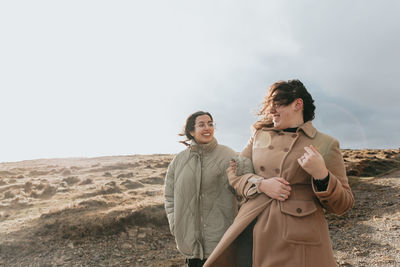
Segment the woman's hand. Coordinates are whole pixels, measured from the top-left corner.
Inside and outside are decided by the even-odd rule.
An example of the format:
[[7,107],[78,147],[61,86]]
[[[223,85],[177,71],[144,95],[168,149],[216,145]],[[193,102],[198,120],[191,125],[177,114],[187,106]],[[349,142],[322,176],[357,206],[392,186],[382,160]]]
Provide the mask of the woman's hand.
[[309,146],[304,148],[306,152],[298,159],[298,162],[302,168],[314,178],[317,179],[323,179],[328,175],[328,171],[325,164],[324,160],[321,154],[311,145]]
[[237,166],[236,162],[232,159],[231,161],[230,159],[230,165],[227,169],[226,171],[228,175],[228,177],[231,176],[236,176],[236,172]]
[[232,171],[235,172],[236,172],[236,168],[237,168],[236,162],[232,159],[230,161],[230,166]]
[[235,161],[233,160],[231,160],[230,163],[230,165],[226,170],[227,175],[229,179],[232,179],[236,177],[236,170],[237,166]]
[[284,178],[280,177],[274,177],[267,179],[263,179],[258,186],[259,191],[262,192],[268,196],[273,199],[276,199],[281,201],[285,201],[290,195],[291,188],[289,184]]

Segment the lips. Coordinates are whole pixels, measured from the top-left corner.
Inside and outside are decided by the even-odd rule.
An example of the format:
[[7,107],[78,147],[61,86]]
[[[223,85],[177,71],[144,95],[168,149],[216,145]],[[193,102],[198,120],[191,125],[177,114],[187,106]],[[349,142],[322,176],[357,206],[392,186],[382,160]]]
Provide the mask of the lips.
[[273,115],[273,119],[274,121],[278,119],[280,116],[278,115]]

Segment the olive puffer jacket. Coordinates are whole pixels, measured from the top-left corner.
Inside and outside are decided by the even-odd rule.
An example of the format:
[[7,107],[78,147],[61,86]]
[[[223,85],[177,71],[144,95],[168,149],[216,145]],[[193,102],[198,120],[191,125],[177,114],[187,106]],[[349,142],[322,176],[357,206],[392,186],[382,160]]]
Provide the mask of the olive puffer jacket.
[[178,250],[187,258],[197,258],[204,259],[208,257],[216,246],[226,230],[232,223],[237,211],[234,191],[230,186],[226,174],[226,170],[229,164],[229,160],[236,154],[233,150],[225,146],[218,144],[215,138],[210,143],[204,144],[197,144],[193,140],[190,147],[176,155],[170,164],[166,175],[164,191],[165,199],[165,207],[171,231],[175,238]]

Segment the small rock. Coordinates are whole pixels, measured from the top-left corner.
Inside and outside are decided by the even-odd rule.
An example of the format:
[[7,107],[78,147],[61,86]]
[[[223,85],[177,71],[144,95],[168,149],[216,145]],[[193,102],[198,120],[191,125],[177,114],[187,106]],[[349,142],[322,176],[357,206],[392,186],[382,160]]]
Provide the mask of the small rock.
[[392,225],[390,229],[391,230],[399,230],[400,228],[400,226],[398,225]]
[[132,245],[128,243],[125,243],[121,245],[121,248],[124,249],[131,249],[132,247]]
[[139,233],[138,236],[138,238],[142,239],[146,237],[146,233]]
[[123,239],[128,239],[129,238],[129,234],[126,232],[121,232],[120,234],[120,238]]

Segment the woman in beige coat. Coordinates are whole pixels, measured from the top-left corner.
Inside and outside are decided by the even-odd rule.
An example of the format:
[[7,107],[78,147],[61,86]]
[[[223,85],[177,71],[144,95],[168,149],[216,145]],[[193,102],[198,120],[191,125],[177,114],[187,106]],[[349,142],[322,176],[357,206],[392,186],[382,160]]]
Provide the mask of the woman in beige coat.
[[[219,266],[290,267],[337,266],[333,253],[327,224],[323,209],[341,215],[353,207],[354,199],[346,175],[344,164],[337,140],[316,130],[310,121],[314,118],[314,101],[302,83],[297,80],[275,82],[271,87],[260,112],[262,119],[253,124],[255,131],[240,156],[248,159],[254,169],[254,173],[241,174],[237,168],[246,163],[232,164],[228,171],[229,182],[244,200],[234,222],[224,235],[204,266]],[[243,241],[250,238],[250,246],[243,246]],[[243,235],[250,233],[249,238]]]

